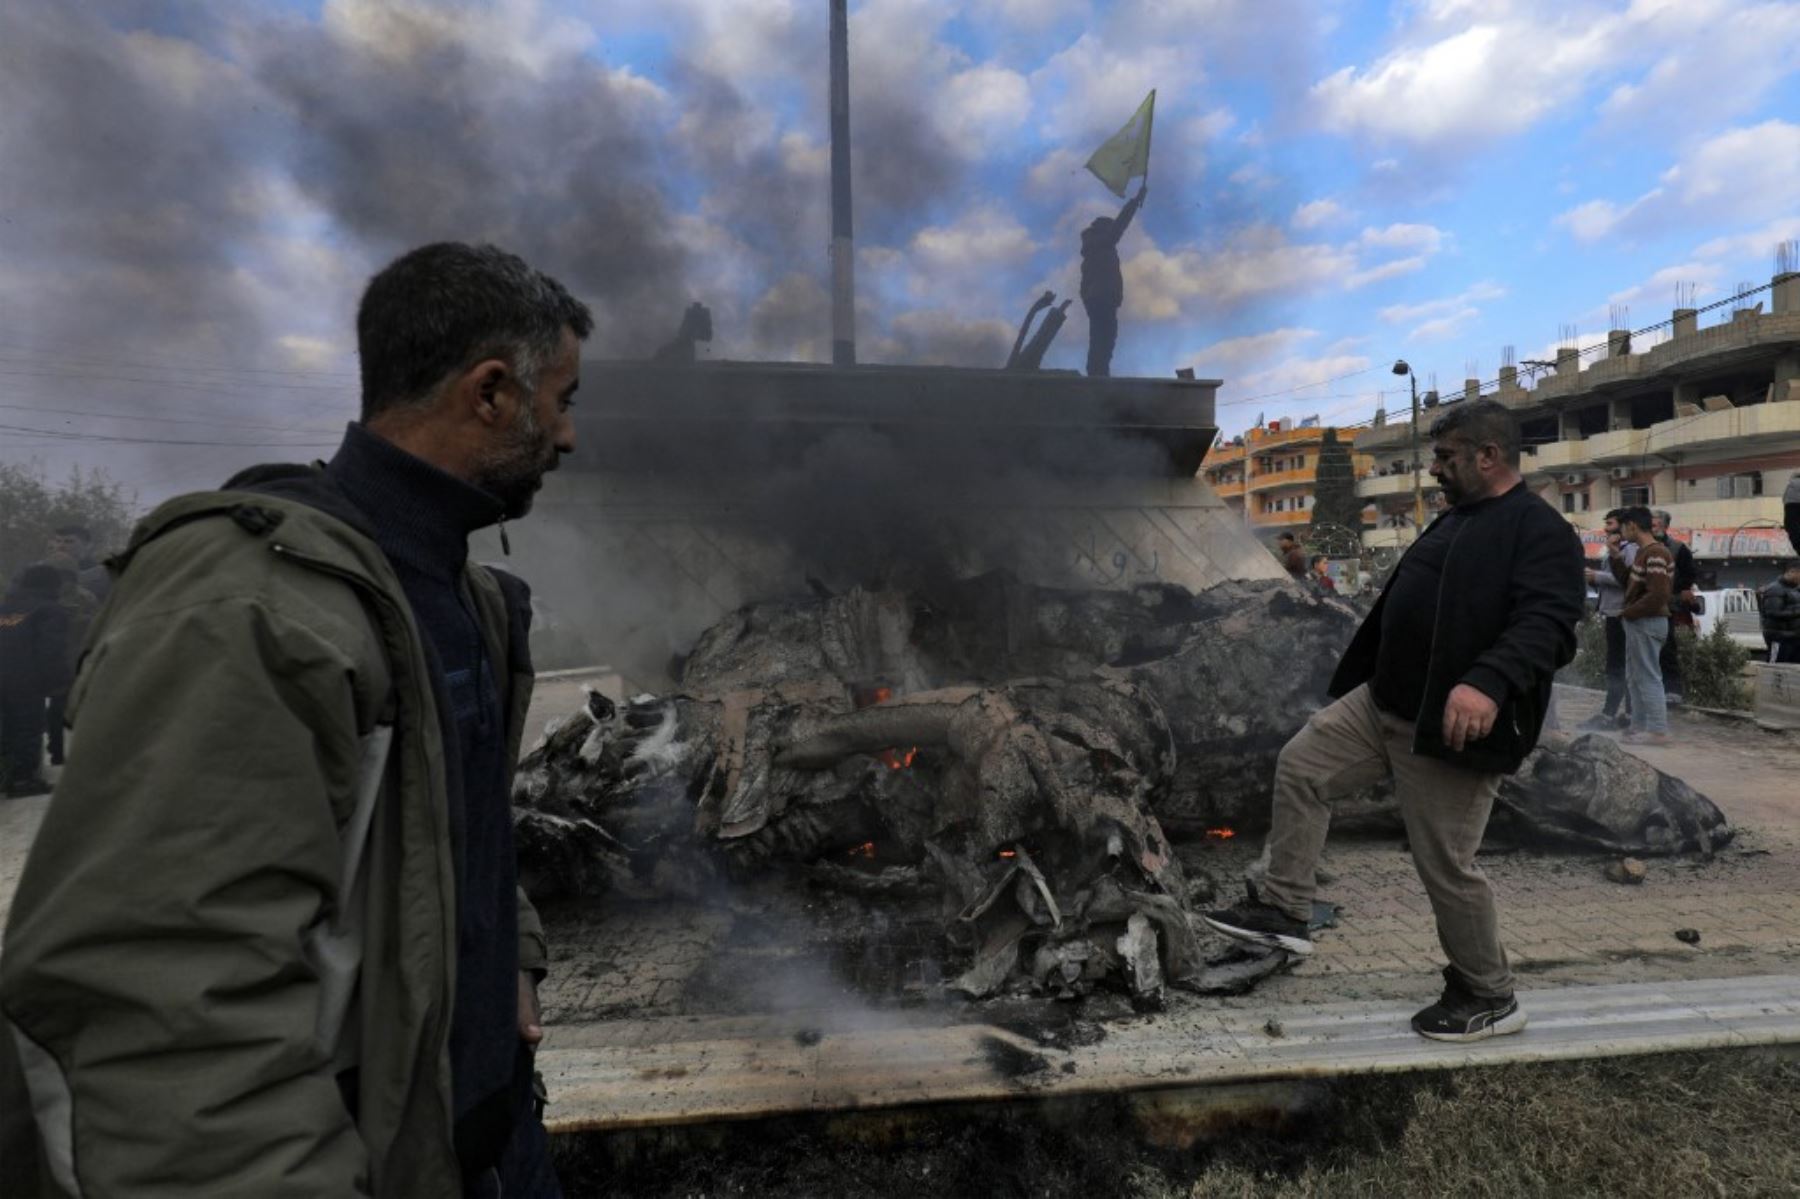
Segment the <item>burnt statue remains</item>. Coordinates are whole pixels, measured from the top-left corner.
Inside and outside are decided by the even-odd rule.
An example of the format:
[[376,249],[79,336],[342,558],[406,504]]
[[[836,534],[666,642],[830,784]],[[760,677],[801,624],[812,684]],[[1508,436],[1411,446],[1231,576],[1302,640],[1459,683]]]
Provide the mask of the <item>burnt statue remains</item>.
[[[1198,847],[1211,833],[1254,835],[1267,826],[1270,786],[1280,748],[1326,700],[1326,680],[1359,619],[1348,602],[1294,585],[1193,475],[1213,436],[1210,381],[1090,380],[1047,372],[823,371],[733,363],[679,368],[588,365],[599,397],[582,435],[598,448],[557,502],[582,522],[584,537],[557,546],[587,588],[614,601],[645,578],[694,581],[689,591],[654,589],[657,605],[706,619],[657,625],[655,606],[618,607],[623,620],[591,630],[598,644],[634,623],[642,653],[616,659],[646,692],[620,704],[596,695],[552,725],[518,770],[514,801],[522,880],[535,899],[668,900],[747,907],[781,893],[785,912],[826,913],[837,930],[860,928],[930,960],[908,983],[939,995],[1072,998],[1105,989],[1154,1005],[1170,990],[1238,992],[1286,965],[1282,955],[1244,956],[1199,927],[1197,908],[1240,880],[1210,877]],[[1546,744],[1505,787],[1495,828],[1528,843],[1641,852],[1706,851],[1731,833],[1707,800],[1601,740]]]

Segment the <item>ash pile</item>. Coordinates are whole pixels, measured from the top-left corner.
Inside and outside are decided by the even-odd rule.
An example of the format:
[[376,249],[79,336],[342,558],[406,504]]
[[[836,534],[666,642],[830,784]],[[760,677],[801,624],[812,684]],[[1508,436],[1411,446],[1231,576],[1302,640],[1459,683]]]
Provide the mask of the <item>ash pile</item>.
[[[590,897],[730,903],[774,887],[831,909],[839,927],[926,929],[930,988],[977,999],[1011,994],[1074,998],[1105,988],[1153,1005],[1169,987],[1209,994],[1241,992],[1287,964],[1282,953],[1254,953],[1218,940],[1197,920],[1197,908],[1236,884],[1184,865],[1183,845],[1216,829],[1253,833],[1266,826],[1270,783],[1281,746],[1326,700],[1328,674],[1359,621],[1350,605],[1278,582],[1224,583],[1197,595],[1161,583],[1118,592],[1051,590],[993,574],[930,588],[860,589],[765,602],[737,610],[705,632],[673,673],[678,687],[618,705],[596,694],[550,729],[521,765],[513,795],[522,882],[537,901]],[[1689,848],[1675,832],[1717,844],[1724,823],[1716,808],[1630,757],[1595,770],[1602,747],[1547,748],[1508,785],[1507,832],[1516,837],[1538,816],[1546,844],[1580,845],[1584,830],[1613,849],[1632,828],[1657,841],[1652,853]],[[1664,805],[1652,813],[1627,811],[1632,796]],[[1690,811],[1672,816],[1665,805],[1690,796]]]

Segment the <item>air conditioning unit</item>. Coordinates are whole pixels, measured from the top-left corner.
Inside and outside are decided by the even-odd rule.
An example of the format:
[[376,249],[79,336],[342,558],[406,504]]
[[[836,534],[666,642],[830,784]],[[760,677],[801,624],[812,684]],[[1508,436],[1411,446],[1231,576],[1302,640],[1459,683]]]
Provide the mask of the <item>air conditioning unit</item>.
[[1610,471],[1610,477],[1616,481],[1621,481],[1626,480],[1632,477],[1634,473],[1632,469],[1628,467],[1613,467]]
[[1563,476],[1563,485],[1571,487],[1575,487],[1583,485],[1586,479],[1585,475],[1578,473],[1573,473]]

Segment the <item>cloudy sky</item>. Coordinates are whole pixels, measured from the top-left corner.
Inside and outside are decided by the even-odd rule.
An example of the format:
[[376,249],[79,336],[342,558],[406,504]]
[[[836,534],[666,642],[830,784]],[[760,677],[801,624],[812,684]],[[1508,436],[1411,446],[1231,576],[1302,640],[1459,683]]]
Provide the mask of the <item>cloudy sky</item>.
[[[1115,372],[1162,376],[1182,365],[1224,378],[1219,423],[1234,433],[1264,414],[1367,420],[1401,354],[1450,390],[1469,372],[1491,379],[1509,343],[1522,359],[1549,356],[1564,325],[1602,339],[1612,305],[1627,305],[1634,328],[1665,319],[1684,283],[1705,303],[1769,278],[1774,244],[1800,234],[1800,0],[1140,0],[851,0],[860,357],[865,361],[999,365],[1027,305],[1043,289],[1075,294],[1079,227],[1118,203],[1080,165],[1153,86],[1159,91],[1149,204],[1122,246],[1128,290]],[[354,301],[369,272],[409,245],[442,238],[497,241],[560,276],[597,308],[596,353],[646,355],[696,298],[713,308],[716,356],[816,360],[829,357],[825,0],[497,0],[488,4],[390,0],[6,0],[0,32],[0,459],[104,469],[146,501],[217,481],[239,464],[324,453],[355,409]],[[1078,367],[1087,333],[1077,305],[1048,365]]]

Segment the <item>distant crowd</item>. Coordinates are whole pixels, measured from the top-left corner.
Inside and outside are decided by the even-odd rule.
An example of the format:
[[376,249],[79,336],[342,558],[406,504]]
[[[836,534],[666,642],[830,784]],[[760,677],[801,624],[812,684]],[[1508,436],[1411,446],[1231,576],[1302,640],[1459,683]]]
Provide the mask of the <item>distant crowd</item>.
[[110,583],[106,569],[95,558],[93,533],[83,525],[59,526],[46,541],[44,558],[20,571],[7,585],[0,606],[0,783],[8,797],[39,795],[51,790],[42,772],[46,746],[51,765],[63,764],[64,712],[80,647]]

